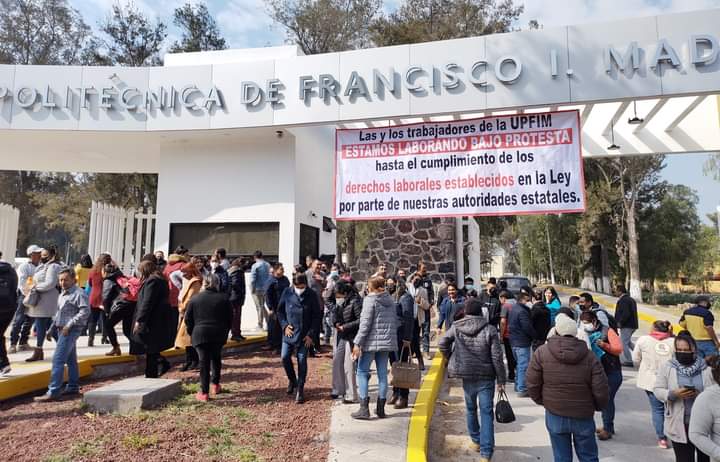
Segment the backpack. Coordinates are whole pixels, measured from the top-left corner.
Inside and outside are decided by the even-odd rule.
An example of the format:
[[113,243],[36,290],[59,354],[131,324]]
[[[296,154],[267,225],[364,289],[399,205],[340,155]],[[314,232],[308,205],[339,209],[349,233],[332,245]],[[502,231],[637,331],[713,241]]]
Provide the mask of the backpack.
[[603,312],[607,316],[609,329],[610,328],[612,328],[617,334],[618,330],[618,326],[615,317],[606,310],[598,306],[593,308],[590,310],[596,313],[599,312]]
[[2,264],[0,267],[0,308],[10,307],[15,308],[17,307],[17,300],[18,280],[17,275],[12,267],[6,264]]

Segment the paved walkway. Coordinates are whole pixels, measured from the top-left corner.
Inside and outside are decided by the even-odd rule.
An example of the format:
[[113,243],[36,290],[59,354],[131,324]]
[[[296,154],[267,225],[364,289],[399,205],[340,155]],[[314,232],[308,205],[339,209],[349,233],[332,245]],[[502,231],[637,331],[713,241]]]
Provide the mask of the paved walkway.
[[[635,382],[637,373],[634,369],[623,368],[624,381],[616,397],[616,434],[611,441],[598,441],[601,461],[644,461],[651,460],[655,462],[674,461],[673,450],[657,449],[648,401],[644,391],[637,388]],[[496,451],[492,459],[507,462],[546,461],[552,460],[552,452],[544,421],[544,408],[535,404],[528,398],[517,398],[510,383],[508,395],[517,418],[513,424],[495,424]],[[477,461],[478,453],[471,450],[466,428],[464,398],[461,380],[446,379],[440,394],[430,430],[429,462],[444,462],[450,460],[456,462]],[[640,303],[638,307],[641,312],[660,319],[669,319],[668,314]],[[598,302],[605,307],[613,310],[616,298],[602,294],[593,294]],[[563,287],[560,294],[565,304],[569,295],[581,291]],[[642,322],[637,335],[648,333],[649,323]],[[600,414],[596,413],[597,426],[601,426]]]

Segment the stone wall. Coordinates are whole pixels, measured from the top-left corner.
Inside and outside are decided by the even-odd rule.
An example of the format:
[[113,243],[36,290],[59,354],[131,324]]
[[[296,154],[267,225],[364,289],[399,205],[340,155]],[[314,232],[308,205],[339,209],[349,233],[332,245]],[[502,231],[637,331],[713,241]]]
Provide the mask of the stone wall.
[[424,262],[427,266],[428,272],[435,282],[439,282],[446,276],[450,275],[454,276],[456,267],[455,244],[455,218],[428,218],[415,220],[386,220],[376,235],[360,253],[354,265],[350,268],[352,277],[357,281],[364,281],[375,272],[378,264],[383,263],[387,265],[388,274],[393,274],[399,269],[404,269],[409,273],[415,270],[419,262]]

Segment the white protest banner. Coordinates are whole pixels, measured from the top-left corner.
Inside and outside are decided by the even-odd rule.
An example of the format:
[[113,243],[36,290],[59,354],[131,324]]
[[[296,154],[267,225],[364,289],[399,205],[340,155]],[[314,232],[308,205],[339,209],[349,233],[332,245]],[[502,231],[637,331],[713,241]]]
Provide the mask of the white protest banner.
[[486,215],[506,215],[583,212],[585,208],[585,193],[578,110],[543,113],[527,113],[454,121],[391,126],[382,128],[336,130],[335,216],[337,220],[359,220]]

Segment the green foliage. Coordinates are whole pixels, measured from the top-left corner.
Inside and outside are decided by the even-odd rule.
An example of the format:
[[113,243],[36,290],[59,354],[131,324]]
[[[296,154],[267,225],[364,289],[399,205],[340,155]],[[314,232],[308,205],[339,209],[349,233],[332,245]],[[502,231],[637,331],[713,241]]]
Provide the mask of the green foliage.
[[720,181],[720,154],[714,154],[709,156],[704,165],[704,173],[707,175],[712,175],[715,180]]
[[[700,294],[684,293],[663,293],[661,294],[655,294],[655,300],[656,304],[661,305],[667,306],[685,304],[694,304],[696,297]],[[717,304],[718,301],[720,301],[720,297],[714,297],[714,302]]]
[[305,54],[316,54],[362,48],[369,45],[368,30],[372,21],[377,15],[381,5],[381,0],[265,0],[268,13],[274,21],[285,27],[289,40],[297,44]]
[[241,421],[248,421],[253,419],[254,415],[250,412],[242,408],[238,407],[235,407],[231,412],[232,415]]
[[53,65],[64,64],[84,64],[83,59],[84,54],[92,45],[92,33],[90,28],[83,20],[79,12],[70,6],[66,0],[1,0],[0,5],[0,64],[49,64]]
[[458,0],[454,1],[440,0],[404,0],[398,10],[375,21],[371,26],[372,42],[378,46],[398,45],[476,36],[509,31],[512,24],[524,10],[524,6],[516,6],[513,0]]
[[95,60],[98,64],[109,65],[144,66],[160,65],[162,61],[160,55],[167,33],[167,26],[161,21],[153,22],[140,11],[131,1],[122,6],[118,2],[112,6],[110,15],[100,24],[100,31],[105,34],[101,40],[102,46],[95,54]]
[[175,9],[173,17],[173,22],[181,31],[181,40],[173,43],[170,52],[192,52],[212,50],[222,50],[227,48],[226,41],[221,35],[219,29],[215,20],[209,12],[207,6],[203,3],[195,4],[187,3],[181,7]]
[[143,435],[136,433],[133,433],[126,435],[122,438],[121,442],[126,448],[136,450],[141,450],[153,446],[157,444],[158,440],[157,436],[151,435]]

